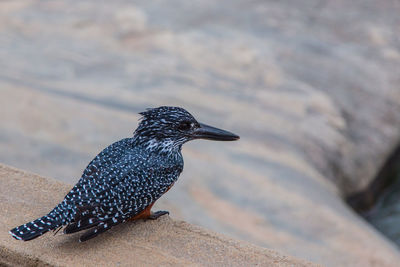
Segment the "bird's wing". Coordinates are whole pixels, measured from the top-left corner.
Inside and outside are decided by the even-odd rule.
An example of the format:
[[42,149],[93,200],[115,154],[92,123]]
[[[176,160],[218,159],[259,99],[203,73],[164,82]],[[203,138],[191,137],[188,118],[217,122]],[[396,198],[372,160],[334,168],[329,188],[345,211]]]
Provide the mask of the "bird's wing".
[[[75,207],[80,206],[91,206],[93,201],[99,195],[102,187],[111,186],[114,182],[118,182],[118,179],[114,180],[110,180],[114,174],[110,173],[114,170],[113,166],[118,164],[123,156],[125,155],[124,151],[131,146],[131,138],[126,138],[112,144],[99,153],[87,166],[83,172],[82,176],[76,185],[71,189],[62,202],[48,214],[52,217],[59,218],[59,219],[63,225],[72,222],[79,212],[80,210]],[[120,171],[125,171],[127,170],[120,169]]]
[[64,233],[70,233],[93,227],[96,227],[89,231],[82,236],[81,241],[89,239],[101,233],[139,213],[154,202],[165,193],[168,189],[178,177],[182,169],[179,165],[169,164],[163,164],[161,167],[157,165],[150,165],[148,159],[137,155],[127,155],[106,169],[99,173],[99,177],[91,183],[96,183],[96,186],[91,185],[87,182],[78,184],[82,190],[77,189],[74,196],[77,211],[74,219],[71,224],[66,227]]

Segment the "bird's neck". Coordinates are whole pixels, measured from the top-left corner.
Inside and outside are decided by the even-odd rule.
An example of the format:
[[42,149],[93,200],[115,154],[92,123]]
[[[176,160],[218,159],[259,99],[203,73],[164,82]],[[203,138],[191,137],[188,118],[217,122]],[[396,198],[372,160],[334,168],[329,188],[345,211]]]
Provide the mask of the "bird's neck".
[[134,145],[139,146],[151,153],[163,154],[168,155],[180,154],[182,146],[182,144],[173,140],[169,139],[164,139],[160,140],[155,138],[144,138],[139,136],[135,136],[133,137],[134,143]]

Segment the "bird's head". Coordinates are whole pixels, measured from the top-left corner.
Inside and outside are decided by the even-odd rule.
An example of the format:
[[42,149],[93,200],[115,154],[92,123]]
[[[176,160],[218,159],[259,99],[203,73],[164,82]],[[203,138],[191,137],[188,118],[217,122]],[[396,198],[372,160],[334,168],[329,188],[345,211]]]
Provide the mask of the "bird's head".
[[163,106],[156,108],[148,109],[144,112],[139,113],[143,116],[134,134],[137,140],[141,143],[145,144],[150,148],[165,150],[179,149],[185,142],[196,139],[204,139],[220,141],[233,141],[239,139],[239,137],[233,133],[200,123],[188,112],[184,109],[179,107],[171,107]]

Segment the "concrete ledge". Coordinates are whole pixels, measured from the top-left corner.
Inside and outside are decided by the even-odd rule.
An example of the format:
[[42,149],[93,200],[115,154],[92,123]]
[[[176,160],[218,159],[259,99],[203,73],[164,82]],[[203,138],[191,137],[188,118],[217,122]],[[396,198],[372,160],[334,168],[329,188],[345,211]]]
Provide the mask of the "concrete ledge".
[[241,241],[237,241],[190,224],[180,221],[176,221],[167,216],[163,217],[156,221],[140,221],[133,223],[125,223],[94,239],[84,243],[78,243],[78,234],[72,235],[57,234],[55,237],[51,232],[33,241],[25,242],[14,240],[8,233],[9,229],[45,214],[61,200],[71,187],[55,180],[42,177],[0,164],[0,233],[0,266],[99,266],[130,266],[134,265],[173,266],[201,265],[216,266],[226,265],[233,266],[271,265],[288,266],[309,266],[316,265]]

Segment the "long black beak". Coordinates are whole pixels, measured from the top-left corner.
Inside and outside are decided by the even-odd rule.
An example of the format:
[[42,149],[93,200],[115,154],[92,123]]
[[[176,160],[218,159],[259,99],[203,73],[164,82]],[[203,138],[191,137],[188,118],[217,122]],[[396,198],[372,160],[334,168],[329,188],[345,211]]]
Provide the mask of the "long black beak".
[[232,141],[237,140],[240,138],[239,136],[228,131],[227,131],[220,129],[201,123],[200,124],[200,128],[196,129],[193,134],[194,139],[195,138],[219,141]]

